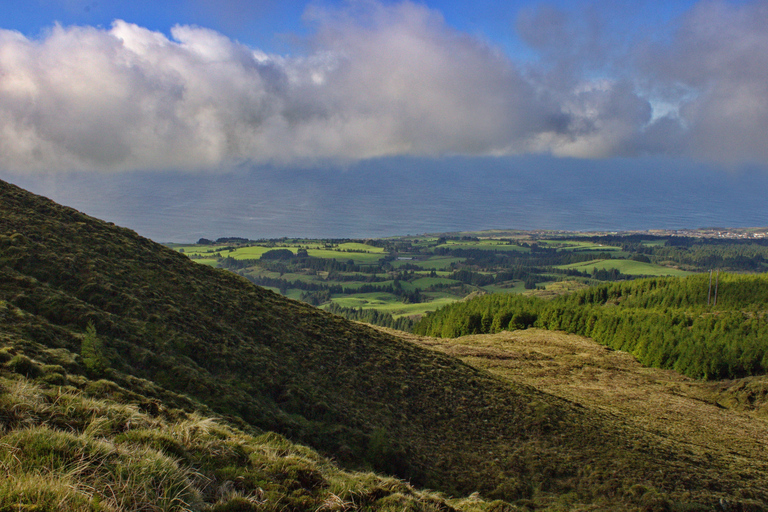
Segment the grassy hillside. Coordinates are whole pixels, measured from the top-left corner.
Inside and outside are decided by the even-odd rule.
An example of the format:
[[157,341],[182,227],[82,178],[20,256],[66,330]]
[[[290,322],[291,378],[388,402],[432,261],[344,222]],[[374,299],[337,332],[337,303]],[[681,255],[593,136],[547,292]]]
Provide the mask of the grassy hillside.
[[436,493],[419,491],[404,481],[368,473],[345,471],[311,449],[293,443],[274,433],[251,435],[216,418],[170,409],[105,380],[94,381],[67,373],[61,366],[41,365],[6,347],[0,354],[0,411],[4,412],[0,437],[0,464],[6,476],[0,482],[0,510],[12,510],[105,512],[131,510],[279,511],[284,510],[408,510],[477,512],[498,510],[505,505],[476,499],[448,499]]
[[[592,411],[524,384],[507,381],[448,356],[284,298],[226,271],[197,265],[184,256],[126,231],[0,182],[0,329],[8,369],[48,384],[48,392],[82,378],[128,398],[151,413],[162,408],[175,410],[172,421],[190,414],[219,415],[248,434],[271,431],[313,447],[348,468],[371,469],[409,479],[411,483],[459,496],[477,492],[490,499],[501,499],[527,507],[709,510],[720,498],[748,503],[739,492],[744,478],[718,452],[705,457],[658,440],[652,433],[611,421],[607,413]],[[18,470],[25,474],[69,471],[71,466],[49,467],[57,461],[43,456]],[[78,436],[81,429],[54,413],[45,428]],[[747,498],[755,503],[768,503],[768,485]],[[286,508],[315,511],[321,508],[311,501]],[[84,411],[72,413],[80,422],[102,416]],[[285,490],[300,493],[313,483],[296,478],[300,488]],[[250,454],[232,462],[234,469],[252,458]],[[749,475],[763,485],[765,470]],[[690,474],[691,478],[676,481],[674,472]],[[4,417],[13,413],[15,405],[3,408]],[[174,430],[171,423],[161,426],[161,433]],[[119,457],[108,464],[123,465]]]
[[[628,424],[652,433],[663,443],[681,447],[705,459],[716,453],[731,460],[732,472],[744,478],[739,493],[745,497],[751,496],[754,490],[764,484],[765,476],[761,474],[768,459],[768,377],[764,376],[715,383],[691,379],[673,371],[643,367],[629,353],[610,350],[585,337],[539,329],[530,329],[448,339],[410,336],[415,342],[460,358],[476,367],[485,369],[506,380],[531,385],[541,390],[572,401],[586,408],[610,413],[610,421]],[[692,478],[692,474],[680,473],[678,479]]]

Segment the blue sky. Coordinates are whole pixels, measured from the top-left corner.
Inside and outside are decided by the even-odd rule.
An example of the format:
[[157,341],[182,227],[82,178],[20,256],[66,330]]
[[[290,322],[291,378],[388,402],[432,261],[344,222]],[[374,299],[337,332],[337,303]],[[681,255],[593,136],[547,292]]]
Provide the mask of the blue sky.
[[[211,28],[252,47],[275,52],[295,50],[291,42],[295,36],[304,36],[313,28],[301,19],[308,5],[343,5],[338,1],[317,2],[265,0],[227,0],[221,1],[199,0],[170,0],[163,2],[144,0],[131,1],[65,0],[6,0],[0,7],[1,28],[17,30],[29,37],[38,37],[54,24],[109,27],[116,18],[170,35],[170,28],[177,24],[190,24]],[[523,59],[534,57],[533,53],[516,34],[515,26],[520,12],[544,5],[552,6],[565,12],[578,13],[587,10],[603,11],[614,22],[620,31],[655,30],[669,23],[687,11],[696,3],[692,0],[665,1],[659,0],[632,0],[593,2],[566,0],[543,2],[536,0],[501,1],[487,0],[436,0],[419,3],[440,12],[448,24],[465,33],[487,39],[502,48],[512,56]],[[397,2],[388,1],[381,3],[392,4]]]
[[[0,176],[78,206],[84,193],[82,176],[100,176],[95,182],[151,179],[164,173],[193,173],[208,177],[210,188],[231,172],[280,171],[288,187],[308,169],[337,169],[339,177],[373,161],[383,171],[403,158],[450,164],[461,156],[463,172],[478,172],[500,159],[541,158],[554,167],[590,169],[597,162],[612,162],[617,172],[639,173],[637,162],[667,160],[689,172],[760,173],[768,168],[768,1],[604,1],[407,1],[363,0],[314,2],[171,0],[166,2],[83,0],[5,0],[0,7]],[[96,208],[94,214],[110,217],[109,205]],[[117,220],[131,225],[129,212]]]

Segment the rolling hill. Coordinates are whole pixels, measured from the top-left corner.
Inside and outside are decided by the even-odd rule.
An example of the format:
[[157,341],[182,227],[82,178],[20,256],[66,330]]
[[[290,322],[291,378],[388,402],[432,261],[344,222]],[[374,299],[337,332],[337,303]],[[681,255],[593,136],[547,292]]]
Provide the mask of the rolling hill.
[[[583,509],[709,510],[721,501],[761,510],[768,501],[768,463],[754,459],[742,470],[737,455],[711,450],[690,450],[638,425],[615,420],[610,412],[592,408],[466,364],[457,358],[332,315],[258,287],[230,272],[195,264],[186,257],[122,228],[103,222],[0,181],[0,334],[3,344],[3,372],[35,382],[48,397],[56,387],[130,405],[153,418],[169,417],[156,428],[170,432],[174,421],[196,414],[216,417],[248,436],[271,432],[312,447],[348,470],[374,470],[455,496],[479,495],[506,501],[493,506]],[[38,421],[52,430],[82,435],[88,422],[63,419]],[[185,446],[158,442],[161,451],[196,466],[196,457],[185,457]],[[3,443],[10,445],[8,438],[24,426],[5,420]],[[291,501],[293,509],[319,510],[317,500]],[[317,485],[297,477],[295,492]],[[269,509],[263,500],[255,500],[250,509]],[[5,401],[4,418],[16,409]],[[134,428],[124,421],[121,428],[129,434]]]

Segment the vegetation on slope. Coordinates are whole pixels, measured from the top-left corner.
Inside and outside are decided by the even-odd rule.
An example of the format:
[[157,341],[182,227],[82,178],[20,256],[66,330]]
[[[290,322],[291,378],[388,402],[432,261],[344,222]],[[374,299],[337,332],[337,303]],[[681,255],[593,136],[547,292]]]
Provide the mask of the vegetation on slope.
[[[475,511],[510,509],[509,505],[477,499],[448,500],[437,493],[419,491],[403,481],[373,474],[345,471],[311,449],[294,444],[274,433],[251,435],[218,419],[166,408],[107,380],[94,381],[68,372],[60,366],[39,364],[14,348],[0,351],[4,363],[0,368],[0,466],[5,476],[0,481],[0,510],[111,512],[135,510],[154,511],[278,511],[287,510],[338,511],[376,510]],[[25,375],[36,374],[34,381]]]
[[547,301],[535,298],[489,295],[449,306],[425,317],[413,330],[418,333],[433,336],[453,337],[470,334],[491,333],[534,326],[588,336],[605,345],[632,353],[645,365],[673,369],[691,377],[711,379],[744,377],[768,372],[768,312],[765,305],[768,301],[768,275],[739,275],[721,273],[710,283],[708,274],[680,278],[657,278],[601,285]]
[[[487,335],[475,335],[456,338],[430,338],[408,335],[415,342],[460,358],[473,366],[485,369],[505,380],[533,385],[538,389],[575,402],[588,409],[610,412],[609,421],[631,424],[656,435],[659,442],[683,447],[702,459],[701,467],[694,472],[682,468],[676,479],[697,478],[696,472],[707,471],[708,459],[713,452],[731,461],[731,472],[740,478],[737,494],[746,499],[753,497],[755,490],[767,486],[765,470],[768,455],[768,376],[714,382],[691,379],[673,371],[649,368],[641,365],[628,353],[609,349],[585,337],[533,328]],[[739,510],[737,505],[719,507],[725,510]]]
[[[706,472],[697,472],[702,460],[677,447],[659,443],[644,431],[608,421],[608,417],[520,384],[504,381],[455,359],[287,299],[257,287],[233,273],[197,265],[176,252],[139,237],[131,231],[103,223],[0,182],[0,331],[9,369],[55,386],[69,386],[71,374],[98,383],[105,378],[151,416],[162,407],[222,416],[245,432],[273,431],[316,448],[348,468],[373,469],[455,495],[480,491],[485,497],[539,507],[566,508],[590,507],[710,509],[721,497],[736,501],[739,481],[728,460],[713,454]],[[23,474],[45,473],[53,462],[43,458],[18,470]],[[103,466],[106,473],[132,460],[119,454]],[[52,438],[70,430],[66,421],[49,423]],[[679,482],[669,476],[684,469],[698,477]],[[312,500],[294,509],[318,509]],[[758,492],[753,499],[765,504],[768,495]],[[74,443],[85,447],[90,440],[81,437]],[[653,493],[637,492],[637,484]],[[232,465],[240,467],[250,455]],[[74,416],[92,418],[85,412]]]

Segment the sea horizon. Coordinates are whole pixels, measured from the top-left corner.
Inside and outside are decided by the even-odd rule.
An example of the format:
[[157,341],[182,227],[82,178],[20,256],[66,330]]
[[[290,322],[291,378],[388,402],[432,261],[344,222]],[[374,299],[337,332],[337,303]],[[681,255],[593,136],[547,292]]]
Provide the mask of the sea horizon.
[[768,226],[768,210],[764,199],[768,184],[768,174],[758,170],[724,171],[719,169],[691,170],[674,160],[645,159],[628,166],[626,161],[597,161],[587,170],[580,161],[539,157],[487,159],[476,169],[476,159],[437,160],[408,158],[373,160],[344,169],[328,167],[285,170],[266,167],[208,174],[183,172],[87,173],[0,176],[7,181],[98,218],[126,227],[157,242],[193,243],[201,238],[240,237],[252,239],[290,238],[364,238],[501,229],[597,232],[698,229],[707,227],[744,228]]

